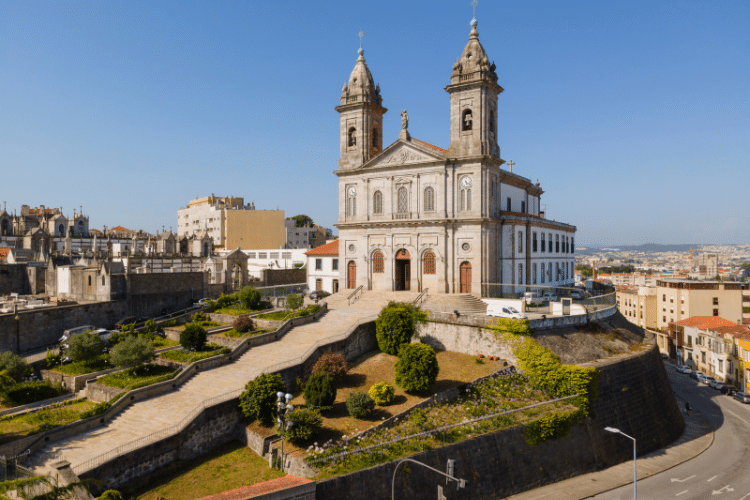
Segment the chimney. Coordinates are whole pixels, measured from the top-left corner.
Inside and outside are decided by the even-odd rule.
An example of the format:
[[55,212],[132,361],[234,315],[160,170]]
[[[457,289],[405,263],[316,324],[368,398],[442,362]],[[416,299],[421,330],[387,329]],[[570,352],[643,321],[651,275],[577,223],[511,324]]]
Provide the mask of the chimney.
[[592,261],[592,279],[596,281],[597,275],[596,260]]

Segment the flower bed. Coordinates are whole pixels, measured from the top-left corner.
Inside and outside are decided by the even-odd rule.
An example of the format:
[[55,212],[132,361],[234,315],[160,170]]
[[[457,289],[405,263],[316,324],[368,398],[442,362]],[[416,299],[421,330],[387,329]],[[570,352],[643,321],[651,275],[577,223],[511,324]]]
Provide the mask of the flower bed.
[[0,445],[9,442],[57,427],[65,425],[79,420],[80,414],[94,407],[94,404],[86,400],[80,400],[67,401],[33,410],[24,414],[0,417]]
[[125,370],[107,375],[98,379],[97,382],[111,387],[132,389],[164,380],[164,376],[171,375],[176,372],[170,367],[153,364],[147,364],[145,365]]
[[182,363],[189,363],[214,356],[223,355],[231,352],[231,349],[214,344],[207,344],[202,350],[196,351],[185,349],[181,349],[169,351],[160,354],[161,358]]
[[[427,408],[414,410],[402,421],[389,428],[378,429],[363,438],[358,438],[353,441],[343,440],[335,443],[329,442],[321,446],[314,445],[308,448],[310,461],[332,457],[312,464],[321,471],[318,479],[355,471],[425,450],[437,448],[447,444],[469,439],[483,434],[527,423],[539,416],[568,412],[576,408],[566,402],[551,403],[547,406],[530,409],[444,430],[436,430],[445,426],[467,422],[478,417],[515,409],[554,399],[549,392],[531,388],[527,377],[510,370],[503,370],[473,388],[467,388],[459,398],[446,404],[438,404]],[[340,453],[368,447],[373,448],[336,458],[330,456]],[[408,436],[429,432],[410,439],[400,440]]]
[[273,313],[268,313],[260,314],[256,316],[259,319],[266,319],[279,321],[284,320],[290,319],[298,317],[307,316],[313,314],[319,310],[320,306],[316,304],[311,304],[305,308],[294,312],[284,311],[280,311]]

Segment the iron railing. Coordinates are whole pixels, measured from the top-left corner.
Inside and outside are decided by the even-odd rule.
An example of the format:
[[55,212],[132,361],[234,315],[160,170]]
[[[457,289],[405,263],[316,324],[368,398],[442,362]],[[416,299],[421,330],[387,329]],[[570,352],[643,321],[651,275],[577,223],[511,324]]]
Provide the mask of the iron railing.
[[413,302],[413,306],[414,305],[418,307],[421,307],[424,302],[427,298],[428,294],[428,288],[425,288],[417,297]]
[[260,287],[257,288],[263,298],[274,297],[286,297],[292,293],[306,295],[308,288],[307,283],[297,283],[299,284],[280,285],[276,286]]
[[362,296],[363,292],[363,285],[361,285],[358,287],[347,297],[348,305],[350,305],[356,302]]

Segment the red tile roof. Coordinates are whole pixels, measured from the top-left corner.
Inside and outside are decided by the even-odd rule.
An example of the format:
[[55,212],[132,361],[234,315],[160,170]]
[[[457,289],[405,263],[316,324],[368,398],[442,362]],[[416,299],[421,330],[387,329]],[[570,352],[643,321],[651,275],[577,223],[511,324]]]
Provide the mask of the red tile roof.
[[437,150],[445,154],[449,153],[448,152],[448,151],[439,147],[414,138],[412,138],[412,141],[415,141],[419,143]]
[[684,326],[697,328],[705,330],[710,329],[712,330],[719,327],[728,326],[736,326],[733,322],[717,316],[697,316],[678,321],[673,323],[677,326]]
[[10,251],[10,248],[0,248],[0,259],[6,259]]
[[217,494],[204,497],[196,500],[243,500],[257,496],[262,495],[313,482],[311,480],[290,475],[285,476],[253,485],[247,486]]
[[304,254],[306,255],[311,256],[321,255],[320,256],[339,256],[339,240],[335,240],[310,250]]
[[113,228],[110,230],[115,231],[121,231],[126,232],[130,231],[130,230],[122,226],[117,226]]
[[722,326],[714,328],[711,328],[711,331],[721,334],[729,334],[736,338],[739,338],[743,340],[750,340],[750,328],[747,327],[750,325],[738,325],[736,324],[731,326]]

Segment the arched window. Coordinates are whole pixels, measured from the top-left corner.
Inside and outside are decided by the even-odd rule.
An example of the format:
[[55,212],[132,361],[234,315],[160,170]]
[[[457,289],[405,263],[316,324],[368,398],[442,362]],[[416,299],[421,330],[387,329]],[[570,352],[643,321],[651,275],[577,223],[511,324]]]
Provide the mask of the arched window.
[[356,198],[353,196],[348,196],[347,199],[347,216],[352,217],[356,216]]
[[65,226],[62,224],[60,224],[58,228],[58,230],[59,236],[65,237]]
[[372,132],[372,147],[374,148],[378,148],[379,146],[379,133],[377,128],[374,128]]
[[92,284],[92,280],[91,276],[88,276],[88,286],[90,287]]
[[472,130],[473,122],[473,118],[471,109],[465,109],[462,114],[462,119],[461,126],[462,131],[468,131]]
[[436,260],[435,255],[432,251],[428,251],[424,253],[423,262],[423,274],[436,274]]
[[545,264],[543,261],[540,266],[540,279],[541,279],[540,283],[543,284],[545,283]]
[[349,147],[356,146],[356,130],[353,126],[348,131],[348,145]]
[[548,265],[547,275],[548,277],[548,282],[552,283],[553,279],[552,272],[552,262],[549,262]]
[[426,187],[424,193],[424,211],[435,211],[434,204],[434,189],[431,187]]
[[460,210],[467,211],[471,210],[471,189],[462,189],[460,195]]
[[381,214],[382,212],[382,193],[379,191],[375,191],[373,195],[373,213],[377,214]]
[[406,187],[402,187],[397,190],[398,209],[398,213],[408,213],[408,192]]
[[101,280],[102,282],[102,286],[106,285],[105,284],[105,278],[103,275]]
[[377,251],[373,254],[372,261],[372,273],[384,273],[384,257],[382,251]]

